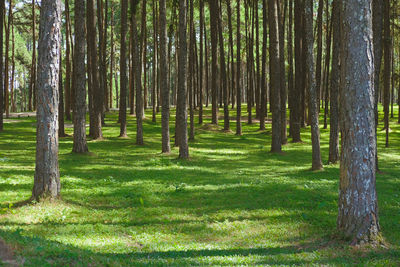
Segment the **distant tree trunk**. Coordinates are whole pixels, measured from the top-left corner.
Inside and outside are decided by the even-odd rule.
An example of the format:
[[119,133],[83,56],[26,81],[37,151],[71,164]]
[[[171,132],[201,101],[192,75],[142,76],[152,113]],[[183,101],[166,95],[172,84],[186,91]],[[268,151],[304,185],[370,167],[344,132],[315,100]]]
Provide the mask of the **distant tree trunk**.
[[293,98],[294,90],[294,78],[293,57],[293,0],[288,0],[289,2],[289,11],[288,32],[287,40],[288,44],[287,48],[288,50],[288,62],[289,66],[288,75],[288,102],[290,114],[289,117],[289,136],[293,138],[293,129],[294,125],[293,114],[293,102],[297,100]]
[[[66,48],[65,63],[66,67],[65,80],[65,111],[66,119],[71,122],[71,67],[71,59],[70,32],[71,30],[69,24],[70,19],[69,4],[69,0],[65,0],[65,5],[66,21],[65,26],[66,24]],[[62,91],[61,87],[59,91]]]
[[[286,116],[287,112],[287,101],[286,78],[285,55],[285,23],[286,19],[287,1],[285,0],[284,3],[278,5],[279,25],[279,44],[280,66],[280,99],[281,121],[281,140],[282,144],[287,144],[287,120]],[[283,10],[279,7],[284,5]]]
[[200,92],[199,93],[199,124],[203,124],[203,85],[204,77],[203,79],[204,69],[203,62],[204,58],[203,54],[204,34],[204,2],[203,0],[199,0],[200,8],[200,74],[199,83],[200,81],[199,88]]
[[324,129],[327,129],[328,123],[327,119],[328,119],[329,108],[330,82],[330,70],[331,56],[332,36],[333,22],[332,15],[330,18],[329,13],[329,0],[326,0],[326,13],[328,29],[326,39],[326,43],[325,48],[326,46],[325,64],[323,78],[323,87],[322,85],[325,94],[324,97]]
[[[5,4],[5,0],[0,0],[0,70],[3,70],[3,43],[3,36],[4,22]],[[0,132],[3,131],[3,123],[4,103],[4,94],[3,96],[4,88],[4,79],[3,75],[0,75]]]
[[[373,19],[373,25],[374,61],[374,96],[375,102],[374,100],[375,120],[375,132],[377,137],[377,129],[379,122],[378,104],[379,100],[380,84],[380,77],[383,51],[382,47],[383,29],[383,0],[372,0],[373,10],[372,21]],[[376,170],[379,170],[377,145],[376,148],[376,154],[375,152],[376,160]]]
[[183,159],[189,158],[188,142],[187,131],[187,98],[186,94],[187,88],[187,70],[186,66],[187,56],[187,38],[186,34],[187,30],[187,17],[186,19],[187,9],[186,0],[179,0],[179,49],[178,82],[177,105],[176,115],[177,125],[176,138],[178,138],[179,152],[179,157]]
[[28,111],[32,111],[36,105],[36,100],[35,102],[36,96],[36,26],[35,5],[35,0],[32,0],[32,59],[31,66],[30,81],[29,85],[28,102]]
[[389,1],[383,1],[384,33],[384,40],[383,38],[384,47],[383,51],[384,57],[384,71],[383,75],[384,85],[384,93],[383,91],[384,99],[383,103],[384,105],[384,126],[386,134],[385,145],[387,147],[389,147],[389,113],[390,99],[391,65],[391,42],[390,19],[390,5]]
[[323,16],[324,4],[324,0],[319,0],[318,8],[317,23],[317,49],[316,70],[316,84],[317,98],[318,114],[320,110],[322,86],[321,87],[322,75],[322,52],[323,24]]
[[[223,37],[222,20],[222,15],[220,11],[218,9],[218,27],[219,39],[219,43],[220,49],[219,47],[220,62],[221,76],[223,89],[223,93],[224,115],[224,131],[230,131],[229,112],[229,99],[228,90],[227,79],[226,66],[225,57]],[[219,9],[218,5],[217,6]]]
[[13,18],[13,14],[12,7],[13,5],[12,0],[10,0],[9,3],[8,21],[6,29],[6,38],[5,43],[6,41],[5,48],[5,65],[4,74],[5,78],[4,95],[5,96],[4,103],[6,115],[6,118],[9,118],[10,109],[9,108],[9,103],[10,99],[9,94],[9,85],[10,81],[9,74],[9,59],[10,31],[11,25]]
[[87,0],[87,37],[90,47],[89,49],[90,53],[91,74],[92,80],[93,107],[93,133],[92,137],[95,139],[103,139],[102,130],[102,124],[103,102],[103,92],[100,87],[98,67],[97,53],[96,30],[95,26],[96,24],[94,9],[94,0]]
[[330,98],[330,128],[329,151],[329,163],[336,163],[339,159],[339,96],[341,81],[340,77],[341,73],[340,68],[340,48],[342,40],[341,35],[340,29],[341,13],[341,0],[334,0],[333,3],[332,15],[333,31],[333,48],[332,71],[331,77]]
[[[128,0],[121,0],[121,38],[120,43],[121,47],[120,52],[120,107],[119,111],[120,119],[120,133],[119,137],[127,137],[127,124],[126,120],[127,100],[127,47],[126,43],[127,35],[127,20],[128,4]],[[131,6],[132,10],[135,7]]]
[[319,112],[317,103],[318,99],[317,90],[315,81],[314,58],[314,54],[313,50],[314,46],[313,27],[313,0],[305,0],[305,44],[307,48],[306,58],[307,74],[308,80],[307,84],[309,93],[309,110],[311,117],[311,128],[312,150],[312,170],[319,170],[323,168],[321,156],[320,145],[319,117]]
[[212,63],[211,65],[212,69],[212,76],[211,80],[212,84],[212,124],[218,124],[218,90],[219,92],[218,83],[218,59],[217,55],[218,47],[218,5],[217,1],[209,1],[210,15],[210,23],[211,41]]
[[262,59],[262,68],[261,89],[261,99],[260,120],[260,130],[265,130],[265,119],[267,111],[267,63],[267,47],[268,37],[267,28],[268,24],[267,11],[267,0],[263,0],[263,38]]
[[189,141],[194,141],[195,137],[194,120],[194,99],[195,77],[195,43],[196,41],[194,25],[194,11],[193,0],[190,0],[189,3],[190,4],[189,11],[190,15],[189,16],[189,35],[190,35],[189,39],[190,41],[189,46],[188,73],[188,83],[189,103],[190,128],[189,135]]
[[269,24],[269,39],[270,47],[269,51],[270,59],[270,76],[271,86],[272,94],[271,92],[272,118],[272,135],[271,152],[276,153],[281,152],[281,148],[282,144],[281,139],[281,117],[280,94],[280,87],[281,83],[280,78],[280,67],[275,66],[280,66],[279,35],[279,28],[278,5],[277,0],[268,0],[268,10],[269,14],[268,18]]
[[86,90],[85,79],[86,81],[85,72],[85,29],[80,26],[85,24],[85,18],[86,14],[85,7],[85,0],[75,0],[75,24],[74,22],[75,36],[74,62],[75,70],[74,72],[75,78],[74,77],[76,87],[75,90],[74,120],[74,130],[73,153],[84,153],[89,152],[86,139]]
[[104,51],[106,45],[105,40],[105,34],[103,10],[103,0],[97,0],[97,14],[99,43],[98,48],[98,59],[99,79],[100,88],[99,89],[99,97],[97,100],[97,104],[102,106],[97,108],[101,109],[101,122],[104,126],[105,110],[106,110],[105,105],[106,101],[105,97],[106,91],[106,74],[107,72]]
[[236,135],[242,135],[241,115],[241,111],[242,91],[240,82],[241,72],[241,52],[240,54],[241,47],[240,26],[241,22],[240,18],[240,0],[237,0],[237,33],[236,31],[237,37],[237,58],[236,79],[236,90],[237,88],[236,97],[237,107],[236,122]]
[[110,65],[110,74],[109,79],[110,83],[109,87],[109,106],[111,110],[113,107],[113,81],[114,61],[114,23],[115,25],[114,16],[114,9],[112,4],[111,11],[111,33],[110,40],[111,44]]
[[108,35],[107,35],[109,23],[108,20],[108,0],[105,0],[104,10],[103,15],[104,19],[104,37],[103,42],[104,44],[102,48],[103,60],[103,65],[104,75],[103,73],[104,92],[105,96],[104,97],[104,112],[109,111],[109,98],[107,82],[107,51]]
[[159,24],[160,41],[160,71],[161,89],[162,111],[162,153],[169,153],[170,151],[169,121],[170,112],[169,89],[168,76],[167,53],[167,29],[166,6],[166,0],[160,0],[160,15],[159,19],[160,25]]
[[303,87],[303,72],[302,49],[302,7],[301,0],[294,0],[294,23],[295,45],[295,80],[293,94],[292,111],[293,109],[292,120],[293,120],[292,127],[292,140],[294,143],[301,142],[302,108],[301,109],[302,103],[301,98]]
[[59,65],[61,33],[61,0],[41,0],[40,33],[38,51],[39,51],[38,64],[38,96],[37,125],[36,165],[33,191],[31,196],[37,201],[43,198],[55,198],[59,196],[60,190],[60,177],[58,161],[58,107]]
[[226,0],[227,6],[228,18],[229,38],[230,51],[231,63],[231,71],[230,69],[231,75],[231,89],[230,87],[231,93],[231,97],[232,109],[234,109],[235,103],[235,89],[236,89],[235,85],[235,81],[234,52],[233,32],[232,21],[232,15],[231,2],[230,0]]
[[140,44],[138,41],[138,36],[136,18],[136,14],[137,6],[140,0],[131,0],[131,4],[133,8],[131,8],[131,12],[133,27],[133,39],[134,41],[132,47],[132,55],[134,60],[133,63],[135,70],[135,76],[136,98],[136,119],[137,127],[136,132],[136,145],[144,145],[143,138],[143,108],[142,85],[142,72],[140,56]]
[[209,103],[209,95],[210,91],[209,86],[209,67],[208,50],[209,52],[208,46],[207,33],[207,29],[204,21],[204,36],[205,60],[205,74],[206,92],[206,107],[208,107]]
[[378,217],[378,205],[377,201],[375,164],[376,140],[374,128],[373,77],[374,64],[371,52],[373,48],[371,0],[348,0],[342,2],[342,42],[341,59],[342,75],[340,97],[341,101],[340,110],[340,116],[342,139],[341,165],[340,169],[339,211],[337,225],[339,231],[354,244],[362,242],[373,242],[377,241],[380,229]]
[[259,43],[259,17],[258,13],[259,9],[259,5],[258,7],[259,1],[257,0],[254,2],[255,8],[255,23],[256,37],[256,41],[255,45],[256,51],[256,80],[255,100],[256,106],[256,118],[260,118],[260,104],[261,90],[261,86],[260,82],[261,76],[260,72],[261,72],[260,60]]
[[[147,110],[148,104],[148,97],[147,76],[147,29],[146,25],[147,21],[146,19],[147,17],[147,11],[146,7],[147,7],[146,1],[148,0],[143,0],[142,3],[141,25],[141,46],[140,44],[141,50],[141,56],[142,58],[141,63],[143,67],[143,88],[144,92],[143,103],[143,108]],[[141,116],[145,116],[143,111]]]
[[12,47],[11,66],[11,75],[10,90],[11,96],[10,100],[11,108],[11,112],[16,112],[15,99],[14,91],[15,77],[15,39],[14,24],[14,20],[13,20],[11,25],[12,39]]
[[128,50],[130,52],[127,52],[129,64],[129,93],[130,115],[134,115],[135,113],[135,92],[134,87],[135,89],[134,82],[134,75],[133,56],[131,52],[132,51],[133,39],[133,28],[132,15],[130,18],[130,25],[129,29],[130,29],[129,43]]
[[64,121],[64,100],[62,76],[62,46],[60,46],[60,50],[59,52],[60,56],[59,61],[59,93],[58,112],[59,114],[58,119],[59,127],[58,132],[58,136],[59,138],[66,137]]
[[152,1],[153,5],[153,56],[153,62],[152,81],[153,79],[152,86],[152,96],[151,94],[152,102],[152,122],[156,122],[156,112],[157,114],[156,106],[157,96],[156,98],[157,92],[157,78],[158,80],[157,74],[158,62],[158,58],[157,53],[158,55],[157,34],[157,21],[155,13],[156,13],[156,1],[154,0]]

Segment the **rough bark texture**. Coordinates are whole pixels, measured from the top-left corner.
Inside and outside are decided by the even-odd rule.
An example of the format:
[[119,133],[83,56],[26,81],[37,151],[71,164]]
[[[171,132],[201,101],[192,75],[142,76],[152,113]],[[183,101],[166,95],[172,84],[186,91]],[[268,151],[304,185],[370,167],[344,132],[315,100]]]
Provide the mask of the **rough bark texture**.
[[162,111],[162,153],[170,153],[170,145],[169,122],[170,110],[169,89],[168,76],[167,53],[167,35],[166,4],[166,0],[160,0],[160,15],[159,20],[160,24],[159,28],[160,38],[160,76]]
[[237,58],[236,79],[236,91],[237,89],[236,96],[237,107],[236,122],[236,135],[242,135],[241,114],[241,105],[242,97],[240,80],[241,72],[241,57],[240,52],[241,48],[240,27],[240,0],[237,0],[237,53]]
[[39,53],[38,58],[38,90],[37,98],[38,102],[37,117],[37,126],[36,163],[33,193],[33,198],[37,200],[44,198],[55,198],[59,196],[60,192],[60,178],[58,160],[58,107],[59,73],[59,55],[61,40],[61,0],[42,0],[41,5],[39,44],[38,49]]
[[340,47],[341,43],[340,26],[340,18],[341,0],[334,0],[333,3],[332,17],[333,29],[333,47],[332,70],[331,78],[330,97],[330,130],[329,153],[329,163],[336,163],[339,159],[339,117],[338,102],[340,83]]
[[311,118],[311,128],[312,150],[312,170],[318,170],[323,168],[322,164],[320,146],[319,116],[317,88],[316,87],[314,65],[314,54],[313,49],[314,45],[313,30],[313,0],[305,0],[305,39],[307,52],[305,56],[306,60],[307,72],[308,84],[307,82],[309,97],[309,110]]
[[86,138],[86,92],[85,59],[85,28],[80,26],[85,24],[85,0],[75,0],[75,39],[74,60],[75,72],[74,70],[75,78],[75,94],[74,117],[73,115],[74,123],[74,130],[73,153],[84,153],[88,152],[88,148]]
[[[126,119],[127,103],[127,84],[128,86],[127,78],[128,80],[127,73],[127,29],[128,31],[127,22],[128,0],[121,0],[121,33],[120,38],[121,38],[120,42],[121,46],[120,53],[120,107],[119,111],[120,129],[120,133],[119,137],[127,137],[127,123]],[[133,6],[130,8],[134,8]]]
[[187,78],[186,80],[187,72],[186,62],[187,60],[187,42],[186,38],[187,32],[187,17],[186,19],[187,9],[186,0],[179,0],[179,35],[178,76],[177,108],[176,113],[177,127],[176,138],[178,138],[179,152],[179,157],[186,160],[189,156],[188,144],[187,129],[187,98],[186,94],[187,88]]
[[278,14],[277,0],[268,0],[268,8],[269,35],[270,53],[269,51],[270,59],[270,70],[271,92],[272,100],[271,98],[272,112],[272,133],[271,152],[276,153],[281,152],[281,117],[280,94],[281,87],[280,80],[280,64],[279,37]]
[[342,44],[341,59],[342,65],[341,72],[340,113],[342,144],[340,175],[339,210],[337,225],[338,229],[346,238],[351,239],[353,243],[368,242],[375,241],[379,234],[378,207],[376,189],[375,157],[376,149],[374,101],[373,89],[374,81],[373,45],[372,28],[372,0],[349,0],[342,2]]

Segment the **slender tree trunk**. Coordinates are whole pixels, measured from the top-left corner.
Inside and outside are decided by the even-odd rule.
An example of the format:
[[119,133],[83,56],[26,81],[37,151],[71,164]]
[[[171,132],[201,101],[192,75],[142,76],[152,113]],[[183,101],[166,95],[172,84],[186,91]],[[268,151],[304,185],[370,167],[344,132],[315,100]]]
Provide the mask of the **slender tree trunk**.
[[390,19],[390,5],[389,1],[384,1],[383,5],[384,29],[384,40],[383,38],[384,47],[383,51],[384,57],[384,71],[383,75],[384,85],[384,93],[383,91],[384,99],[383,103],[384,105],[384,126],[386,135],[385,144],[386,147],[389,147],[389,113],[390,99],[391,67],[391,42]]
[[258,7],[259,2],[260,1],[256,0],[254,4],[255,6],[255,19],[256,39],[255,47],[256,49],[256,88],[255,92],[256,112],[256,117],[260,119],[260,107],[261,87],[260,81],[261,77],[261,73],[259,45],[259,17],[258,13],[259,5]]
[[[63,86],[62,77],[63,79],[62,72],[62,46],[60,46],[60,50],[59,52],[60,56],[59,61],[59,90],[58,109],[58,113],[59,111],[58,118],[59,127],[58,132],[58,136],[59,138],[66,137],[64,121],[64,99]],[[62,40],[61,43],[62,45]]]
[[113,81],[114,61],[114,23],[115,25],[114,16],[114,8],[112,4],[111,9],[111,32],[110,41],[111,45],[110,64],[110,74],[109,79],[110,83],[109,87],[109,106],[111,110],[113,107]]
[[60,193],[60,177],[58,161],[58,108],[59,64],[61,40],[61,0],[41,0],[40,33],[38,51],[39,51],[38,62],[38,101],[37,120],[36,155],[36,163],[34,183],[32,197],[37,201],[43,198],[57,198]]
[[203,78],[204,70],[203,62],[204,58],[203,54],[204,32],[204,0],[199,0],[200,8],[200,59],[200,74],[199,83],[200,81],[199,88],[200,92],[199,93],[199,124],[203,124],[203,86],[204,76]]
[[294,125],[293,112],[293,102],[297,100],[293,98],[294,90],[294,82],[293,49],[293,0],[288,0],[289,2],[289,11],[288,32],[287,37],[288,45],[287,50],[288,48],[288,62],[289,66],[288,75],[288,102],[290,114],[289,117],[289,133],[290,137],[293,137],[293,129]]
[[[14,93],[15,75],[15,40],[14,23],[14,19],[11,23],[12,41],[12,47],[11,66],[12,64],[11,71],[11,75],[10,90],[11,96],[10,100],[11,104],[11,112],[16,112],[15,99]],[[393,108],[393,103],[392,106]]]
[[135,92],[134,87],[135,89],[134,82],[134,73],[133,60],[133,56],[131,52],[132,51],[133,39],[133,26],[132,17],[131,15],[130,22],[130,29],[129,46],[127,54],[129,58],[128,60],[129,62],[129,93],[130,115],[134,115],[135,111]]
[[[127,123],[126,119],[127,101],[127,69],[127,34],[128,28],[127,24],[128,0],[121,0],[121,38],[120,43],[121,47],[120,54],[120,107],[119,111],[120,119],[120,133],[119,137],[127,137]],[[131,10],[135,7],[131,6]]]
[[28,110],[31,111],[33,110],[35,105],[35,101],[36,87],[35,88],[36,80],[36,26],[35,5],[35,0],[32,0],[32,59],[31,66],[30,81],[29,85],[28,102]]
[[10,81],[9,72],[9,59],[10,33],[11,25],[13,18],[13,11],[12,9],[13,5],[12,0],[10,0],[9,3],[8,21],[6,29],[6,38],[5,43],[6,41],[5,48],[5,66],[4,73],[5,79],[4,94],[5,98],[4,101],[4,105],[6,114],[6,118],[9,118],[10,109],[9,108],[9,103],[10,99],[9,92],[9,85]]
[[210,15],[210,23],[211,41],[212,63],[211,68],[212,66],[212,76],[211,80],[212,84],[212,124],[218,125],[218,90],[219,92],[218,83],[219,76],[218,69],[218,60],[217,56],[218,46],[218,21],[217,19],[219,15],[218,12],[218,5],[217,1],[209,1]]
[[[3,36],[4,22],[5,4],[5,0],[0,0],[0,70],[3,70],[3,42]],[[4,89],[4,79],[3,75],[0,75],[0,132],[3,131],[4,126],[3,123],[4,103],[4,93],[3,95]]]
[[187,70],[186,66],[187,58],[187,17],[186,19],[187,9],[186,0],[179,0],[179,49],[178,82],[177,105],[176,115],[177,125],[176,138],[178,138],[179,152],[179,157],[183,159],[189,158],[188,142],[187,131],[187,98],[186,94],[187,88]]
[[236,79],[236,90],[237,88],[236,97],[237,107],[236,122],[236,135],[242,135],[241,113],[242,90],[241,87],[240,81],[241,73],[241,38],[240,33],[241,35],[240,28],[241,21],[240,18],[240,0],[237,0],[237,33],[236,31],[237,37],[237,58]]
[[100,85],[100,81],[98,69],[97,51],[96,32],[96,22],[94,8],[94,0],[87,0],[87,22],[88,34],[87,38],[90,46],[89,52],[90,50],[91,73],[92,81],[93,107],[93,133],[92,137],[95,139],[103,139],[102,130],[102,122],[103,104],[104,98],[102,89]]
[[75,69],[74,73],[75,77],[75,94],[74,117],[73,115],[74,123],[74,130],[73,153],[84,153],[89,152],[86,139],[86,105],[85,62],[85,29],[80,25],[84,25],[86,13],[85,8],[85,0],[75,0],[75,21],[74,25],[75,33],[75,38],[74,63]]
[[328,118],[329,108],[330,82],[330,74],[331,52],[332,38],[333,24],[333,20],[332,15],[330,19],[329,18],[329,0],[327,0],[326,6],[326,10],[327,24],[329,28],[328,31],[326,38],[326,47],[325,64],[323,78],[323,85],[324,89],[323,89],[325,93],[324,98],[325,105],[324,110],[324,129],[327,129],[328,122],[327,120]]
[[204,45],[205,51],[205,74],[206,92],[206,107],[208,107],[209,103],[209,97],[210,99],[209,92],[210,94],[209,81],[209,65],[208,50],[209,52],[208,46],[207,33],[207,29],[204,21],[204,41],[205,47]]
[[[146,25],[147,21],[146,19],[147,17],[147,8],[146,10],[147,4],[147,0],[143,0],[142,3],[141,25],[141,54],[142,60],[141,60],[143,68],[143,87],[144,93],[143,108],[147,110],[148,102],[148,97],[147,76],[147,29]],[[145,116],[143,111],[141,115]]]
[[321,99],[322,85],[321,87],[322,75],[322,41],[323,35],[322,37],[323,31],[322,32],[323,22],[323,16],[324,4],[324,0],[319,0],[318,8],[317,23],[317,49],[316,70],[316,84],[317,96],[318,114],[320,110]]
[[302,5],[301,0],[294,0],[294,22],[295,44],[295,83],[293,93],[293,97],[292,108],[293,112],[292,117],[293,122],[292,125],[292,140],[294,143],[301,142],[302,108],[301,109],[302,103],[301,97],[303,88],[303,75],[302,46]]
[[131,8],[131,12],[133,27],[133,39],[134,41],[132,46],[133,50],[132,53],[134,61],[135,75],[136,97],[136,118],[137,126],[136,145],[144,145],[143,138],[143,113],[144,109],[143,109],[142,86],[142,67],[140,57],[140,45],[138,37],[136,19],[136,11],[139,0],[131,0],[131,4],[133,8]]
[[342,75],[340,95],[341,102],[340,109],[340,116],[342,139],[342,146],[339,195],[339,211],[337,225],[339,231],[354,244],[362,242],[376,242],[380,229],[378,217],[378,208],[376,188],[375,157],[376,147],[373,94],[373,79],[374,63],[371,55],[373,47],[371,0],[348,0],[343,2],[341,25],[342,32],[341,71]]
[[157,37],[157,26],[156,28],[157,22],[156,17],[155,12],[156,14],[156,9],[155,4],[156,6],[156,1],[154,0],[152,1],[153,5],[153,56],[153,62],[152,81],[153,79],[152,86],[152,122],[156,122],[156,113],[157,113],[156,109],[156,105],[157,97],[156,99],[157,91],[157,68],[158,64],[157,57],[158,52]]
[[[280,66],[280,98],[281,120],[281,140],[282,144],[287,144],[287,120],[286,116],[287,112],[287,101],[286,78],[285,55],[285,27],[287,4],[286,0],[282,5],[278,4],[279,14],[279,44]],[[283,6],[283,11],[279,6]]]
[[280,72],[281,68],[275,66],[280,66],[279,35],[279,27],[278,6],[277,0],[268,0],[268,10],[269,14],[268,18],[269,24],[269,35],[270,53],[269,51],[270,59],[270,74],[271,86],[272,94],[271,92],[272,112],[272,135],[271,152],[276,153],[281,152],[281,148],[282,144],[281,139],[281,113],[280,96],[281,84],[280,77],[281,73]]
[[71,31],[69,22],[70,18],[69,5],[69,0],[65,0],[65,5],[66,21],[65,26],[66,24],[66,48],[65,63],[66,67],[65,80],[65,111],[66,119],[71,122],[71,75],[72,77],[71,68],[71,60],[70,31]]
[[339,96],[341,81],[340,77],[341,73],[340,66],[340,48],[342,40],[341,35],[340,29],[341,13],[341,0],[334,0],[333,3],[332,15],[333,31],[333,48],[332,71],[331,79],[330,96],[330,128],[329,151],[329,163],[336,163],[339,159]]
[[268,24],[267,11],[268,6],[267,5],[267,0],[263,0],[263,38],[262,59],[262,68],[261,89],[261,99],[260,120],[260,130],[265,130],[265,119],[267,111],[267,63],[267,49],[268,37],[267,28]]
[[104,50],[106,45],[104,35],[105,37],[105,32],[103,14],[103,0],[97,0],[97,10],[96,8],[97,14],[99,43],[98,50],[98,58],[99,80],[100,87],[99,90],[99,97],[97,100],[97,104],[102,106],[97,108],[101,109],[101,122],[104,126],[105,110],[106,110],[105,106],[106,100],[105,102],[106,86],[106,78],[105,80],[107,70],[106,69],[106,65],[104,55]]
[[230,0],[226,0],[227,5],[228,19],[229,37],[231,64],[231,71],[230,69],[231,75],[231,89],[230,87],[231,93],[231,97],[232,109],[234,109],[235,103],[235,94],[236,86],[235,86],[237,81],[235,81],[234,52],[233,34],[232,19],[232,15],[231,2]]
[[306,61],[308,82],[309,100],[311,120],[311,128],[312,150],[312,170],[319,170],[323,168],[321,156],[320,145],[319,117],[318,102],[318,94],[316,86],[315,78],[314,61],[314,54],[313,50],[314,46],[313,27],[313,0],[305,0],[305,39],[307,50],[306,57]]
[[190,126],[189,137],[189,141],[194,141],[195,137],[194,120],[194,105],[195,71],[195,39],[196,41],[194,26],[194,11],[193,0],[190,0],[189,3],[190,4],[189,11],[190,15],[189,16],[189,28],[190,26],[189,33],[190,37],[189,38],[190,42],[188,66],[188,84],[189,98]]

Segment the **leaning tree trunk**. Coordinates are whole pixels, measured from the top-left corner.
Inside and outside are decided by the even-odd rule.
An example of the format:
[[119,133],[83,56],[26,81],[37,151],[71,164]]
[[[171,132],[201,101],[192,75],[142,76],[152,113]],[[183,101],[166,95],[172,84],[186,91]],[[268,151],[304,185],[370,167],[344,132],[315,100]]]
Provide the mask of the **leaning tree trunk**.
[[189,158],[188,142],[187,131],[187,98],[186,94],[187,88],[187,34],[187,9],[186,0],[179,0],[179,46],[178,83],[177,102],[176,119],[178,123],[177,124],[176,138],[178,138],[179,152],[179,157],[183,159]]
[[272,92],[271,95],[272,97],[271,101],[272,109],[272,135],[271,152],[276,153],[281,152],[281,146],[282,148],[281,139],[281,117],[280,94],[281,86],[280,75],[281,75],[280,70],[279,37],[278,14],[277,0],[268,0],[268,11],[269,17],[268,17],[270,32],[269,30],[270,54],[270,72],[271,88]]
[[59,196],[60,192],[60,177],[58,161],[58,101],[59,79],[59,54],[61,43],[61,0],[42,0],[41,5],[40,28],[40,33],[38,49],[38,84],[37,101],[38,99],[37,112],[36,165],[33,191],[32,196],[35,200],[39,200],[43,198],[55,198]]
[[120,43],[121,47],[120,52],[120,107],[119,117],[120,123],[120,133],[119,137],[127,137],[127,120],[126,120],[127,102],[127,56],[126,58],[127,52],[127,20],[128,4],[128,0],[121,0],[121,32],[120,39],[121,37]]
[[340,95],[341,102],[340,109],[340,115],[342,142],[339,200],[339,211],[337,223],[338,230],[355,244],[362,242],[376,242],[380,229],[378,218],[378,208],[376,186],[375,155],[376,151],[375,122],[373,89],[374,77],[372,19],[371,0],[348,0],[342,2],[342,32],[341,71],[342,75]]
[[75,92],[74,117],[73,115],[74,123],[74,130],[73,153],[84,153],[88,152],[88,148],[86,138],[86,87],[85,83],[86,79],[85,72],[85,29],[80,25],[84,25],[86,13],[85,8],[85,0],[75,0],[75,21],[74,25],[75,29],[75,39],[74,60],[75,72],[74,70],[75,79]]
[[319,118],[318,99],[316,84],[315,80],[314,59],[314,54],[313,50],[314,46],[313,27],[313,0],[305,0],[305,44],[307,51],[305,64],[307,68],[307,75],[308,81],[307,83],[309,95],[309,110],[311,117],[311,128],[312,150],[312,170],[319,170],[323,168],[321,157],[320,144]]
[[166,7],[166,0],[160,0],[160,14],[159,18],[160,26],[159,24],[160,44],[160,71],[161,91],[162,113],[162,153],[169,153],[170,151],[169,121],[170,112],[169,89],[168,76],[167,53],[167,30]]

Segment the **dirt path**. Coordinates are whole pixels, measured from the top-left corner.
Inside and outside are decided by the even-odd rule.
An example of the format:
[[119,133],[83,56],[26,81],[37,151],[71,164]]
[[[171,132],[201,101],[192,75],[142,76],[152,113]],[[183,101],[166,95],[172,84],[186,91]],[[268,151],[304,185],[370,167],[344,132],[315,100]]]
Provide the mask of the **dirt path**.
[[19,265],[14,258],[13,252],[11,248],[1,239],[0,240],[0,263],[2,263],[6,265],[7,266],[19,266]]

